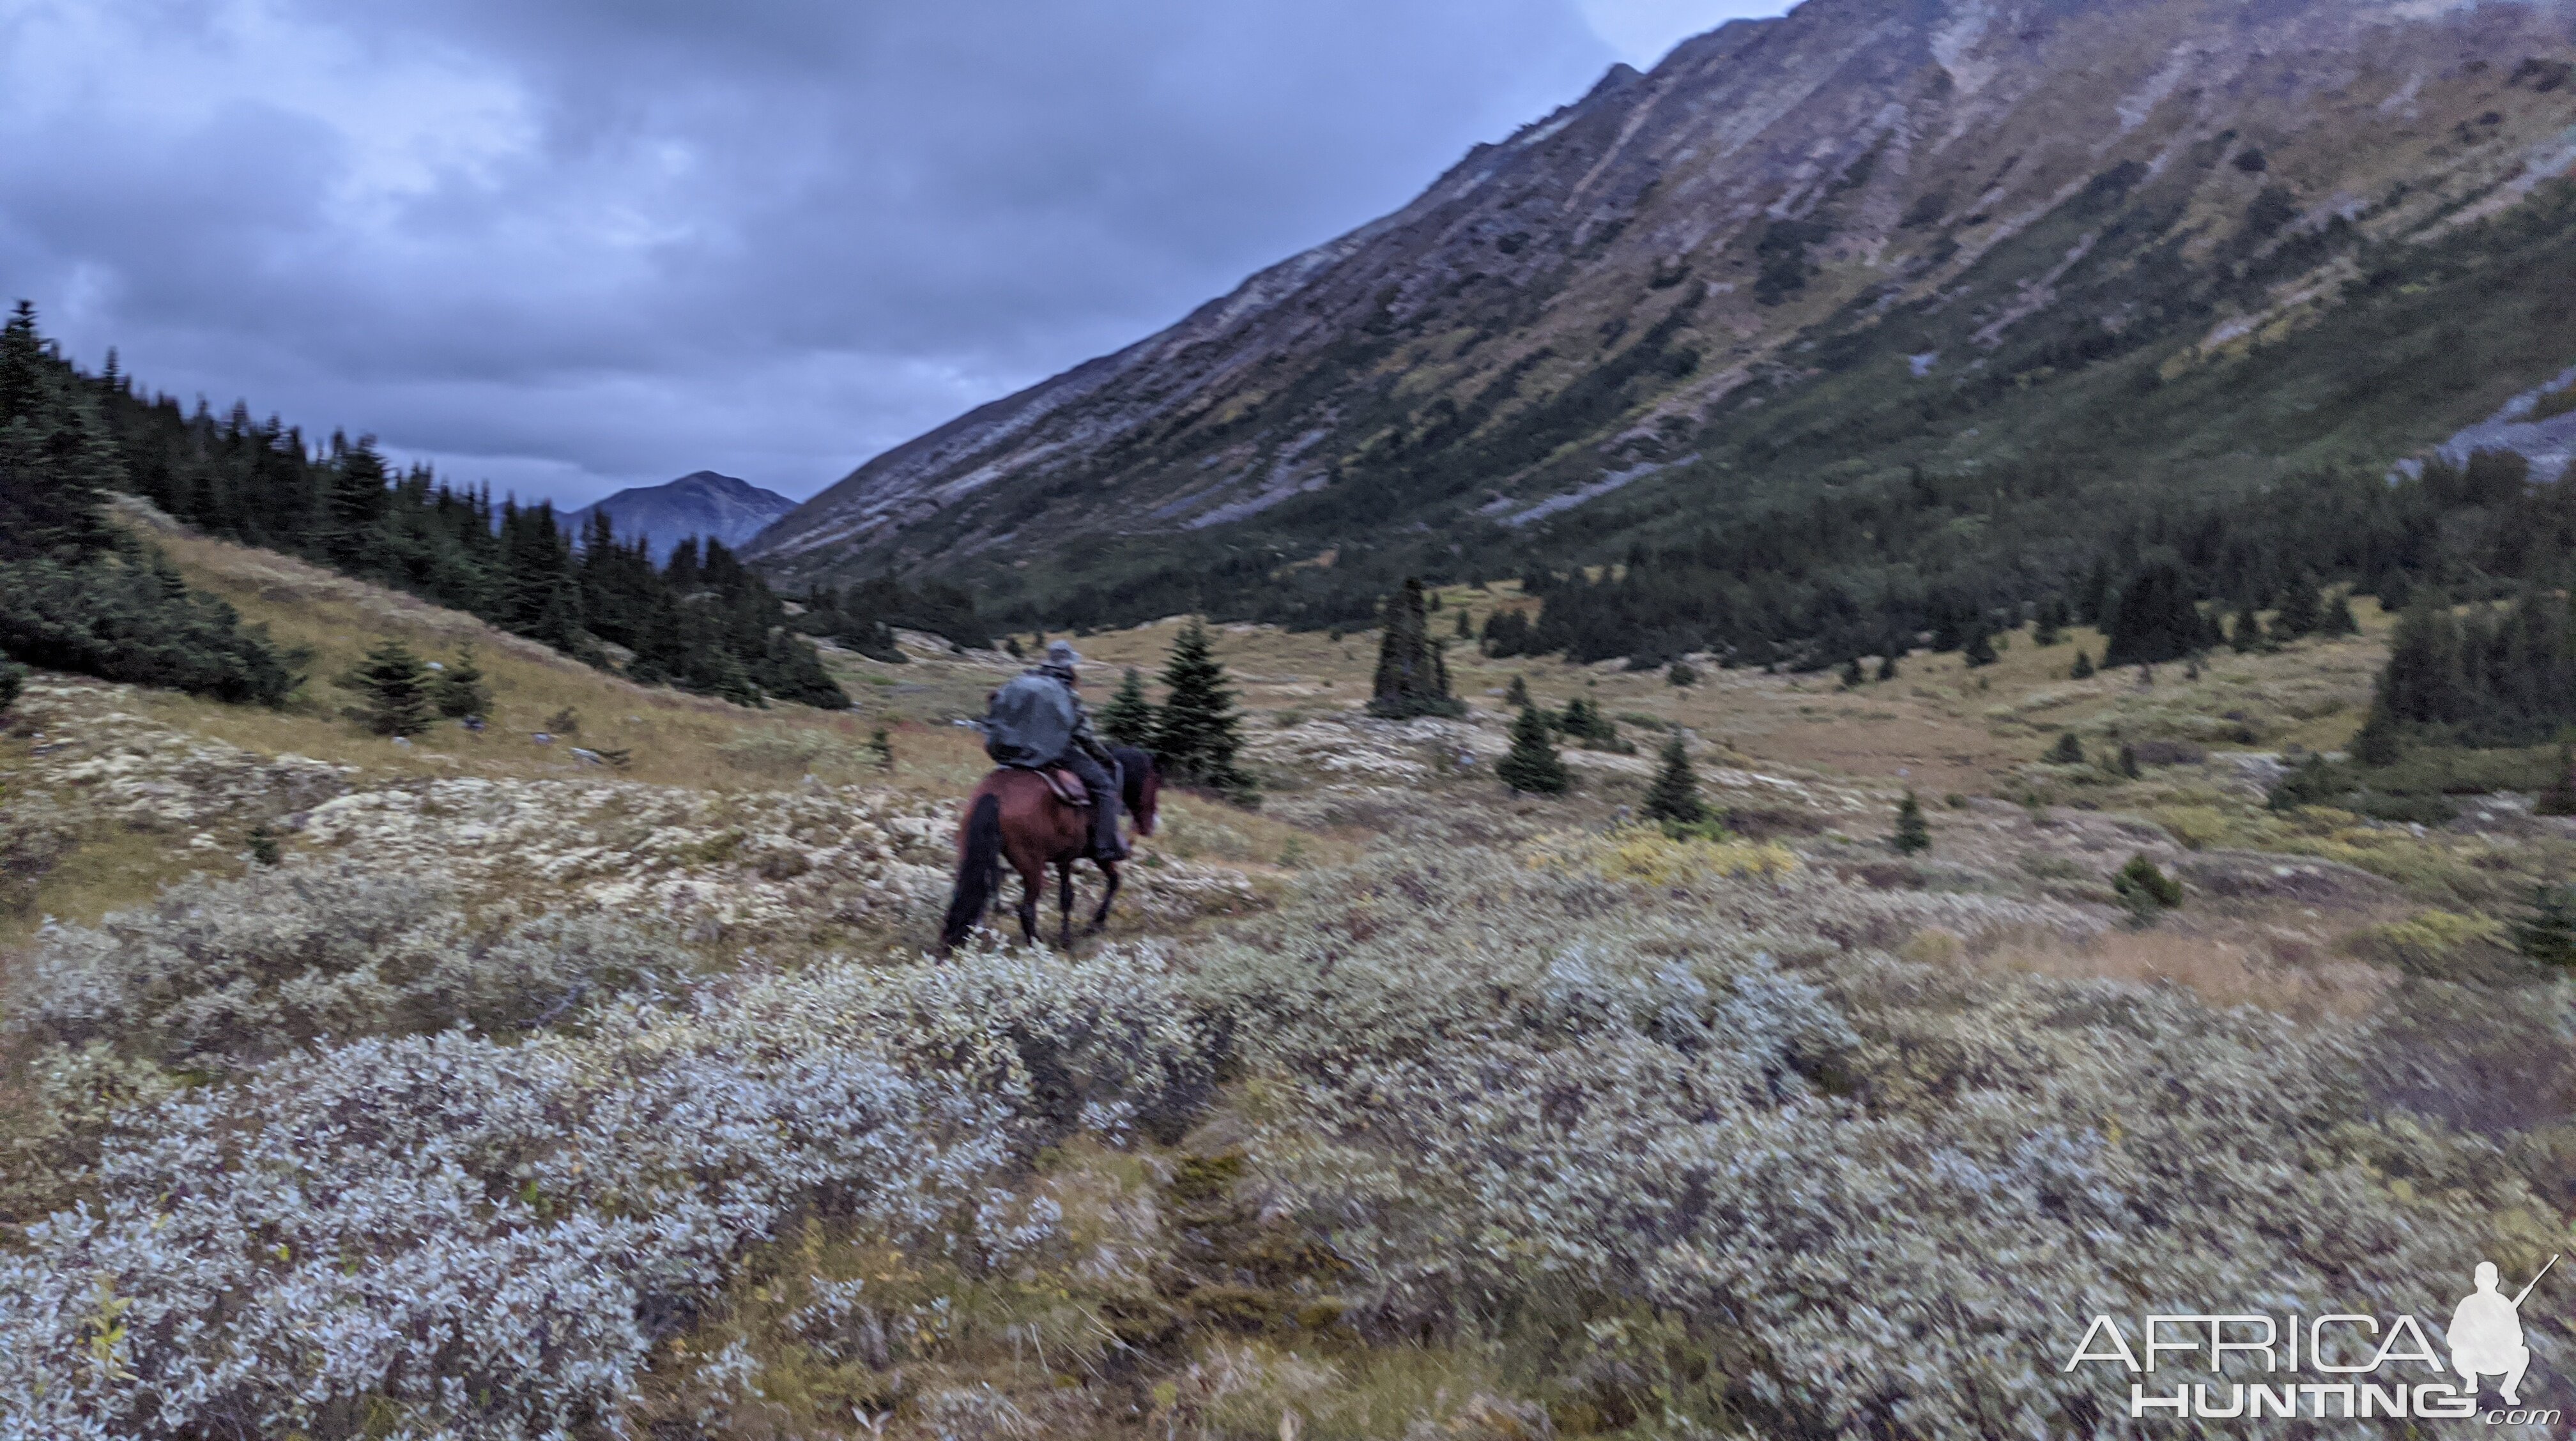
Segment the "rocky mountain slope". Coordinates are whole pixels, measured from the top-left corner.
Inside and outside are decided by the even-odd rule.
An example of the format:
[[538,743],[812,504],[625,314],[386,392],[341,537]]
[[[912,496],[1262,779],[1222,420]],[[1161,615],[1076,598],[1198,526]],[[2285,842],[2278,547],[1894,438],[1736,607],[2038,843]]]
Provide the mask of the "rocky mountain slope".
[[[2479,4],[2424,0],[1811,0],[1783,20],[1736,23],[1683,44],[1649,75],[1616,66],[1588,95],[1497,145],[1479,146],[1407,208],[1263,272],[1165,332],[978,410],[869,462],[765,533],[752,552],[794,581],[892,568],[970,571],[1111,615],[1278,580],[1281,567],[1411,532],[1426,554],[1567,559],[1789,493],[1932,466],[1958,470],[2083,438],[2050,397],[2119,362],[2122,396],[2280,344],[2380,271],[2391,294],[2427,288],[2388,257],[2514,208],[2576,165],[2575,8],[2564,0]],[[2295,453],[2315,435],[2258,435],[2230,447],[2299,461],[2389,459],[2448,435],[2575,360],[2562,334],[2494,357],[2436,348],[2479,371],[2429,397],[2337,399],[2362,425],[2329,454]],[[2424,304],[2425,326],[2500,301]],[[2129,444],[2103,464],[2132,471],[2158,447]],[[2213,403],[2246,404],[2248,381],[2228,379]]]
[[713,471],[700,470],[659,486],[625,489],[568,515],[567,521],[577,532],[594,513],[606,513],[621,537],[650,536],[656,562],[663,561],[679,541],[691,537],[708,538],[739,548],[797,505],[787,497]]

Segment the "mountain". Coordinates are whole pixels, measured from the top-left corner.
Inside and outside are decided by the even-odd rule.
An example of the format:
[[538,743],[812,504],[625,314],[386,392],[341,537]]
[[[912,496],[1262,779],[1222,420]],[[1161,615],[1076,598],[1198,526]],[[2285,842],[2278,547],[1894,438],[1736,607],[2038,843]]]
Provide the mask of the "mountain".
[[742,547],[780,517],[796,508],[793,500],[734,477],[703,469],[662,485],[623,490],[571,513],[565,521],[577,533],[594,513],[606,513],[619,537],[650,536],[655,561],[663,561],[680,540],[692,537],[711,538],[734,548]]
[[1827,501],[1886,515],[1831,584],[1815,566],[1781,572],[1781,605],[1898,605],[1899,594],[1956,585],[2001,602],[2062,586],[2121,526],[2149,526],[2178,499],[2240,493],[2323,467],[2385,468],[2471,424],[2576,360],[2576,210],[2558,179],[2576,165],[2576,4],[2568,0],[1812,0],[1781,20],[1735,23],[1682,44],[1649,74],[1615,66],[1588,95],[1495,145],[1480,145],[1406,208],[1262,272],[1165,331],[967,415],[871,460],[765,532],[749,554],[791,585],[891,571],[971,580],[1002,614],[1090,625],[1187,609],[1313,624],[1366,617],[1368,602],[1410,568],[1455,578],[1640,559],[1657,547],[1738,535]]

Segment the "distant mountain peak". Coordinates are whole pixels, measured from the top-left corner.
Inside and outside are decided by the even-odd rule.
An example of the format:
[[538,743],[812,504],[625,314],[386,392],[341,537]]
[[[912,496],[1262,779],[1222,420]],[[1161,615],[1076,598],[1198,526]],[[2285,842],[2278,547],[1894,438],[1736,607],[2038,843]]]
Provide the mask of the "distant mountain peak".
[[595,512],[607,514],[615,534],[623,538],[650,537],[655,560],[663,560],[682,539],[711,539],[739,549],[796,506],[791,499],[721,472],[701,469],[660,485],[625,489],[568,515],[565,522],[577,532]]

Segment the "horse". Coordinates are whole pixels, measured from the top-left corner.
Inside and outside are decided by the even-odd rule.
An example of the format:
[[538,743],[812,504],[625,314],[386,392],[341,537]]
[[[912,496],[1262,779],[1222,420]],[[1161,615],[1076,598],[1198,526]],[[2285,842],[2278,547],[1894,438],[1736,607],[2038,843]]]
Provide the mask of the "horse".
[[[1061,943],[1069,949],[1073,943],[1071,865],[1088,851],[1090,820],[1087,807],[1077,808],[1059,798],[1046,777],[1032,770],[1004,767],[988,773],[968,799],[966,823],[961,827],[955,891],[942,929],[941,952],[952,950],[982,921],[1001,887],[1001,862],[1006,858],[1024,882],[1017,913],[1026,941],[1038,943],[1038,908],[1048,864],[1057,868]],[[1160,779],[1151,755],[1130,746],[1111,749],[1125,806],[1139,836],[1150,836],[1155,829]],[[1106,890],[1085,934],[1102,931],[1121,882],[1117,863],[1094,858],[1106,881]]]

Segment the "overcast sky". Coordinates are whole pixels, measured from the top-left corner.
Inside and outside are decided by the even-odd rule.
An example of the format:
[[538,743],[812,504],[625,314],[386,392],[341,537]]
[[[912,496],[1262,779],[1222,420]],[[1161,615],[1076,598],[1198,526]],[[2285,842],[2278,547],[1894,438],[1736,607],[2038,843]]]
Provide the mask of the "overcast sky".
[[803,498],[876,453],[979,404],[1159,329],[1255,270],[1402,204],[1468,149],[1578,96],[1616,58],[1647,67],[1678,39],[1740,15],[1778,13],[1786,0],[422,0],[0,0],[0,299],[33,299],[46,329],[93,369],[110,345],[148,386],[227,407],[236,396],[314,431],[374,432],[394,456],[567,505],[707,467]]

